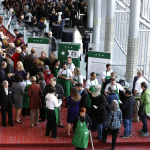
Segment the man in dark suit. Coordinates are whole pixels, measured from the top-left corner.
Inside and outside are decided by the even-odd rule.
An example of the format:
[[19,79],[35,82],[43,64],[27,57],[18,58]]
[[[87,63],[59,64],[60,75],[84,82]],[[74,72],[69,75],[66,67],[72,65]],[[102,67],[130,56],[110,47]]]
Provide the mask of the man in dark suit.
[[11,54],[10,53],[6,53],[5,58],[5,59],[7,62],[7,67],[5,69],[6,74],[10,73],[14,73],[14,63],[11,59]]
[[23,46],[22,49],[22,51],[20,55],[19,54],[19,59],[24,65],[24,60],[26,55],[28,51],[27,47],[25,46]]
[[26,71],[27,72],[31,72],[31,69],[33,65],[33,61],[36,59],[35,50],[36,49],[31,49],[31,54],[25,56],[24,61],[24,67]]
[[74,9],[74,5],[72,5],[72,9],[70,13],[70,19],[72,23],[72,26],[70,27],[74,28],[76,22],[75,18],[76,20],[75,16],[77,15],[77,11]]
[[50,31],[48,32],[49,44],[49,54],[50,54],[55,51],[57,51],[57,43],[56,39],[52,36],[52,32]]
[[78,88],[79,94],[80,96],[81,94],[81,100],[79,104],[79,108],[83,107],[86,108],[87,103],[88,95],[87,91],[84,89],[82,84],[80,83],[79,83],[75,86]]
[[8,122],[10,126],[14,126],[13,121],[13,110],[12,112],[13,106],[13,92],[12,88],[8,87],[8,81],[4,80],[2,84],[3,86],[0,90],[0,104],[1,108],[2,120],[2,126],[5,127],[6,127],[6,112],[8,112]]
[[2,82],[5,80],[10,80],[10,77],[13,76],[12,73],[8,73],[7,76],[4,69],[6,68],[7,64],[5,61],[2,61],[0,65],[0,87],[2,87]]

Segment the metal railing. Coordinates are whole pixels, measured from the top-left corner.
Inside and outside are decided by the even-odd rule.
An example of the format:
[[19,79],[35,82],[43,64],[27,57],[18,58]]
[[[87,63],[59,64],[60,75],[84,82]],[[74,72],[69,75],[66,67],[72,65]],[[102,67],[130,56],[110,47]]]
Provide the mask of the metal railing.
[[141,17],[147,21],[148,22],[150,22],[150,0],[141,0]]

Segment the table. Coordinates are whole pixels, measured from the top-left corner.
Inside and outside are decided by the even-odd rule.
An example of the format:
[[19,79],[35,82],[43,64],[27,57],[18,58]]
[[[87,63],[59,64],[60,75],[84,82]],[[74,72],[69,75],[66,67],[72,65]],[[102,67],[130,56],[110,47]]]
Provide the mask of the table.
[[62,37],[62,25],[58,24],[54,24],[52,27],[52,31],[53,35],[56,39],[61,39]]
[[73,42],[73,32],[71,31],[63,31],[62,34],[62,42]]

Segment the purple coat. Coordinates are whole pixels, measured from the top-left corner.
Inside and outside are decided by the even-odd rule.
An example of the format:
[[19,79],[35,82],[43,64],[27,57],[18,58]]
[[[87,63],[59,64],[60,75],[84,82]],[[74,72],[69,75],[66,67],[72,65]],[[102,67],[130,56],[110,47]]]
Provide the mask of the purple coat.
[[21,75],[19,76],[23,76],[23,79],[25,77],[26,73],[26,71],[25,70],[19,71],[15,70],[15,75],[17,76]]

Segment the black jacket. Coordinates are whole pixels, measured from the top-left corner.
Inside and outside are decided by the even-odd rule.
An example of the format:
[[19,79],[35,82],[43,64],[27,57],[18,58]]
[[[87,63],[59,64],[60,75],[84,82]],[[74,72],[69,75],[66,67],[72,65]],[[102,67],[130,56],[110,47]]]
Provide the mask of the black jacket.
[[78,122],[78,121],[82,122],[86,121],[86,123],[88,130],[90,130],[92,126],[92,122],[89,116],[86,114],[85,117],[81,117],[80,115],[75,118],[73,125],[73,133],[75,133],[76,126]]
[[[13,107],[13,91],[12,88],[8,87],[8,96],[5,93],[4,87],[3,87],[0,89],[0,106],[2,106],[2,107],[8,104],[10,104],[11,107]],[[7,99],[8,98],[8,99]],[[8,100],[8,101],[7,101]]]
[[134,109],[135,103],[135,98],[134,100],[133,96],[130,96],[126,98],[122,105],[120,105],[121,111],[122,109],[123,118],[127,119],[131,119],[133,116]]
[[88,96],[87,90],[86,92],[85,88],[81,94],[81,100],[79,104],[79,108],[83,107],[86,108]]
[[55,37],[52,36],[51,43],[51,48],[52,52],[57,51],[57,42],[55,38]]
[[135,84],[138,79],[138,77],[136,75],[134,78],[133,85],[132,94],[134,94]]
[[21,54],[19,56],[19,61],[21,61],[24,65],[24,62],[25,56],[23,52],[21,52]]
[[[64,90],[62,86],[59,84],[57,82],[55,86],[56,90],[56,94],[58,94],[58,99],[63,99],[64,95]],[[46,97],[47,92],[48,94],[50,90],[48,89],[52,86],[49,84],[47,85],[46,86],[44,90],[43,93]]]
[[6,76],[4,69],[0,68],[0,87],[2,87],[2,82],[5,80],[7,80],[8,82],[9,78],[8,76]]
[[95,112],[96,122],[96,123],[100,124],[107,121],[109,112],[110,110],[111,109],[109,104],[107,103],[109,102],[104,102],[106,103],[99,103],[99,105]]

